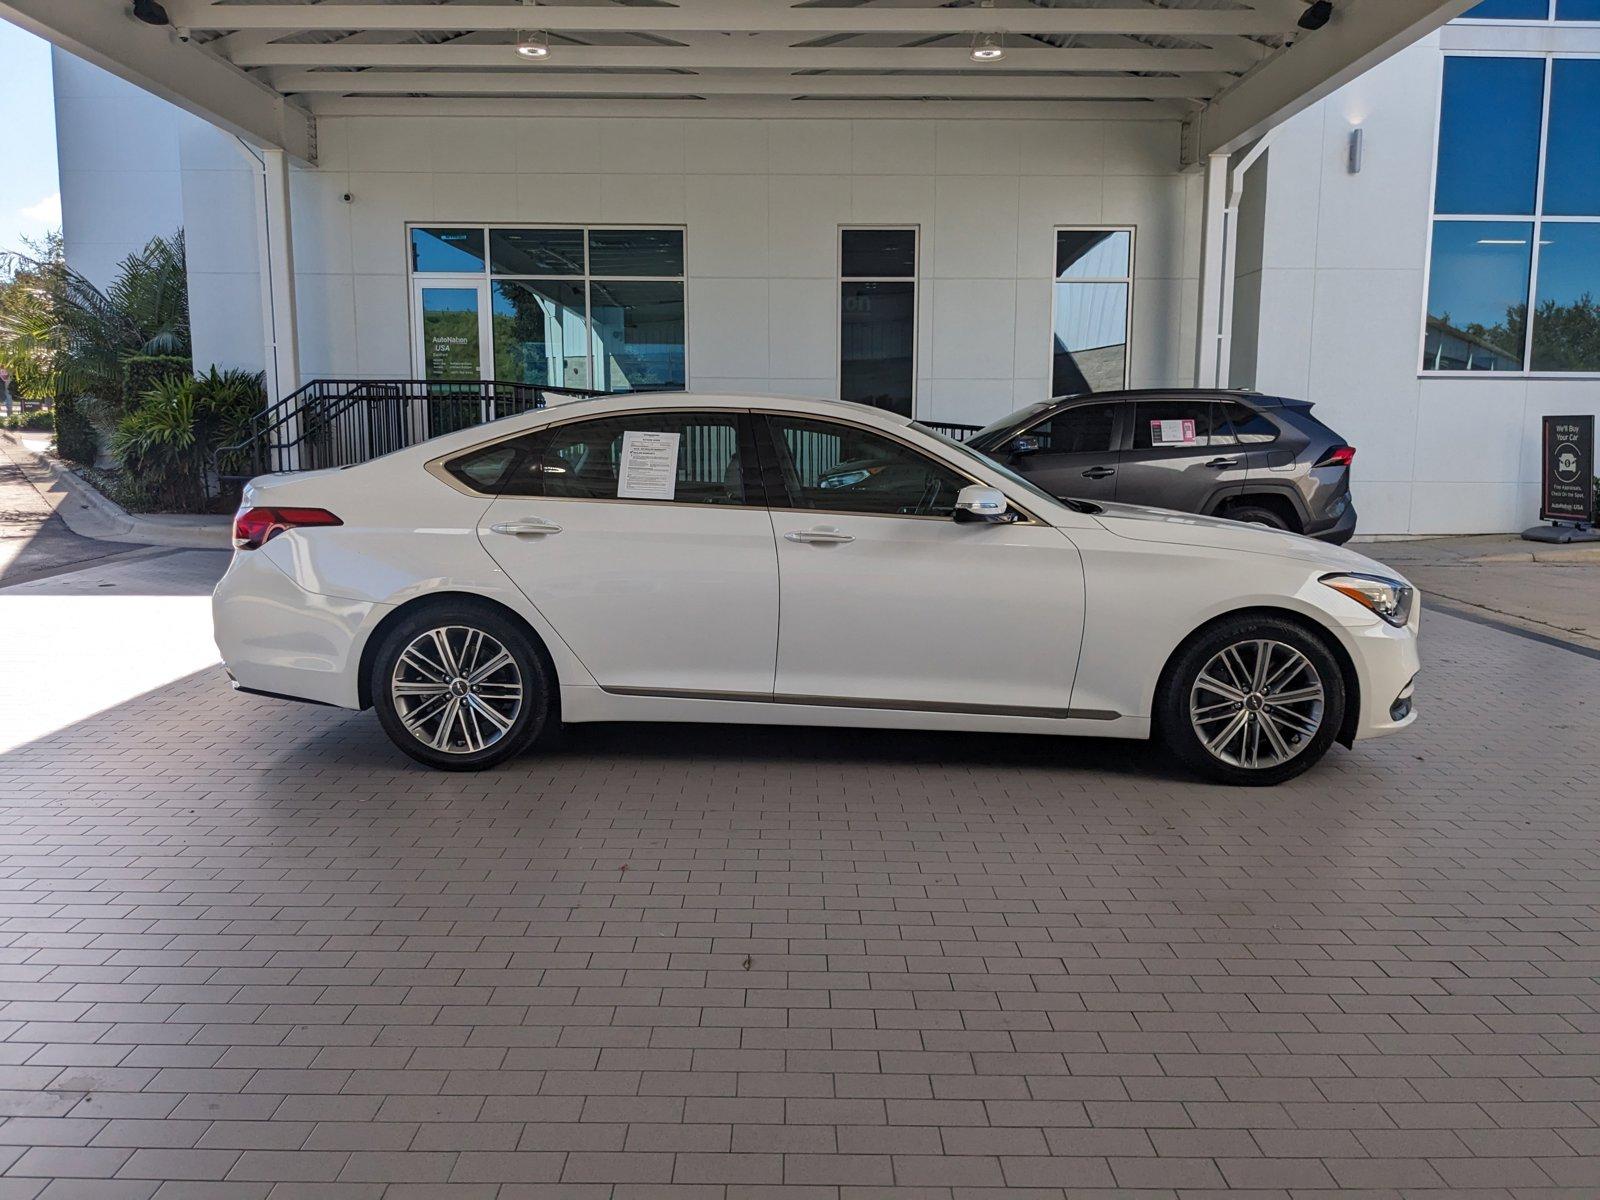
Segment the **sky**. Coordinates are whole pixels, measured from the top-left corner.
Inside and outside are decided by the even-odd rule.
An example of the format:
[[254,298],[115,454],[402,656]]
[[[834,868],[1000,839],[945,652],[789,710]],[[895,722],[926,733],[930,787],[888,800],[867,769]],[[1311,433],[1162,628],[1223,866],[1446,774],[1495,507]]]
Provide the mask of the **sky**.
[[49,46],[46,42],[0,19],[0,251],[24,249],[23,238],[36,239],[61,225]]

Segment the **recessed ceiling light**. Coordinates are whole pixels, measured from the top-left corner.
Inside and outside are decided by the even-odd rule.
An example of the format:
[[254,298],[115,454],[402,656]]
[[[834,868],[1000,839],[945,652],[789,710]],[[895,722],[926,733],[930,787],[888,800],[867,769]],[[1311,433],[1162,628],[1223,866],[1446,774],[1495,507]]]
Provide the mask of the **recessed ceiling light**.
[[974,41],[970,56],[974,61],[983,62],[993,62],[1003,59],[1005,52],[1000,35],[989,33],[976,35]]
[[517,54],[525,59],[540,60],[549,57],[550,51],[547,36],[541,32],[520,34],[516,49]]

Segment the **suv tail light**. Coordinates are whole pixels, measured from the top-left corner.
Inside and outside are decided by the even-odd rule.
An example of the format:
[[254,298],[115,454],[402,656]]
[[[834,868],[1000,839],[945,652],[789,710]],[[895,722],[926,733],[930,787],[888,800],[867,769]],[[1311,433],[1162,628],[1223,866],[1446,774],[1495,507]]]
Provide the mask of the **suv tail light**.
[[288,529],[323,526],[338,526],[343,524],[342,520],[325,509],[296,507],[255,507],[241,509],[235,516],[233,532],[233,544],[236,549],[257,549],[276,535]]
[[1356,451],[1354,447],[1346,445],[1342,445],[1332,449],[1313,465],[1319,467],[1339,466],[1348,467],[1352,464]]

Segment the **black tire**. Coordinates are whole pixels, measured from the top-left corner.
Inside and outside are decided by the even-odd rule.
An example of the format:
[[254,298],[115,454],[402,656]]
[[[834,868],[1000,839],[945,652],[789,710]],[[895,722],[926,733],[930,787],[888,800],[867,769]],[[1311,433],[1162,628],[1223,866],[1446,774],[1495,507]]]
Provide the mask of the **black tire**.
[[1224,514],[1228,519],[1244,523],[1259,525],[1286,532],[1297,532],[1281,514],[1271,508],[1250,504],[1240,504],[1227,509]]
[[[1155,699],[1156,729],[1161,740],[1177,760],[1192,771],[1217,782],[1246,786],[1272,786],[1302,774],[1322,758],[1342,727],[1347,701],[1343,675],[1336,659],[1320,636],[1290,617],[1243,615],[1218,621],[1180,648],[1164,672]],[[1321,698],[1273,706],[1266,690],[1251,690],[1239,702],[1206,684],[1197,685],[1201,675],[1226,650],[1234,646],[1242,664],[1253,667],[1252,647],[1262,644],[1288,649],[1268,650],[1268,672],[1295,670],[1275,691],[1287,697],[1313,690],[1310,671],[1321,689]],[[1201,712],[1223,711],[1200,719],[1207,733],[1219,738],[1233,721],[1243,720],[1246,724],[1214,752],[1202,738],[1191,718],[1191,704],[1202,705]],[[1265,757],[1278,757],[1270,739],[1275,736],[1293,756],[1264,765],[1250,765],[1249,736],[1254,728],[1258,757],[1262,743],[1268,747]],[[1318,722],[1313,732],[1285,732],[1290,725],[1305,729],[1314,713]],[[1298,652],[1306,666],[1301,670],[1290,650]]]
[[[552,714],[555,674],[544,654],[519,623],[491,607],[466,601],[445,601],[416,610],[390,628],[372,660],[369,690],[382,727],[397,747],[415,760],[440,770],[472,771],[490,768],[526,750],[544,732]],[[398,698],[393,689],[401,657],[415,640],[443,629],[448,644],[456,648],[488,645],[464,641],[474,632],[499,643],[514,665],[503,667],[479,684],[486,694],[469,699],[463,692],[456,708],[463,711],[442,734],[443,717],[430,718],[416,707],[427,700]],[[415,671],[411,658],[402,672],[426,687],[434,682]],[[513,711],[506,696],[513,685],[521,687],[520,702]],[[490,708],[509,724],[502,732],[482,709]],[[410,704],[411,726],[401,712],[400,703]],[[486,740],[485,729],[496,732],[492,740]],[[423,735],[437,733],[433,744]],[[474,749],[474,738],[487,743]],[[426,659],[436,665],[439,654]],[[465,682],[466,673],[455,676]]]

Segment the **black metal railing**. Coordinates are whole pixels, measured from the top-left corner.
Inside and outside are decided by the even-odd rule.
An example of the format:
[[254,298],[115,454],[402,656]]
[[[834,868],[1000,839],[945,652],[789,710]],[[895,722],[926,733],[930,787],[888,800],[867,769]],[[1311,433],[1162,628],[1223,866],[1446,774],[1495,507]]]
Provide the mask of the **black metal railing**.
[[918,424],[940,433],[958,442],[965,442],[974,434],[981,431],[983,427],[978,425],[960,424],[919,420]]
[[345,466],[364,462],[437,436],[543,407],[548,403],[603,394],[592,391],[496,381],[444,382],[440,381],[316,379],[267,408],[252,421],[246,437],[217,451],[217,472],[222,479],[241,480],[268,473]]
[[[315,379],[264,410],[251,421],[243,438],[216,451],[215,472],[221,480],[235,483],[263,474],[354,465],[444,434],[572,399],[603,395],[596,391],[487,380],[455,382],[385,379]],[[921,423],[961,442],[979,430],[980,426],[933,422]]]

